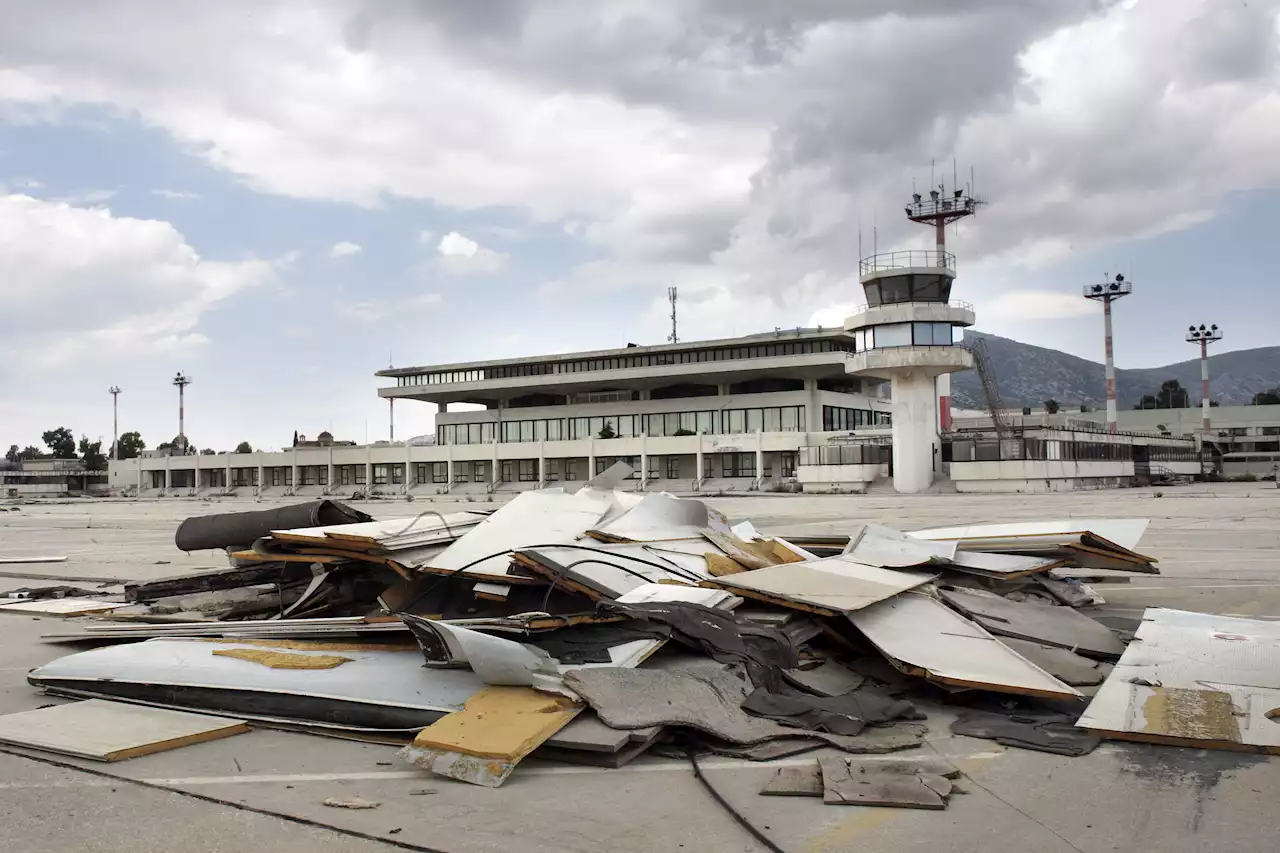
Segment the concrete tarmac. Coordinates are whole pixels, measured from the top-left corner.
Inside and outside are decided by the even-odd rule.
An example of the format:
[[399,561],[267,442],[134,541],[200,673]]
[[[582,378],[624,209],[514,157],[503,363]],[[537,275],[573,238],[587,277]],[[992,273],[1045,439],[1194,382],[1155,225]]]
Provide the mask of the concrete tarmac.
[[[501,789],[489,790],[441,779],[397,761],[395,748],[257,728],[248,734],[111,765],[3,747],[0,757],[0,850],[114,853],[270,851],[369,851],[407,849],[468,853],[483,851],[754,851],[762,849],[700,787],[686,762],[647,756],[619,771],[526,760]],[[777,765],[707,758],[705,772],[724,797],[788,853],[1013,850],[1143,853],[1147,851],[1241,853],[1274,849],[1280,761],[1266,756],[1110,742],[1084,758],[1068,758],[1013,749],[949,734],[950,709],[926,705],[931,735],[922,754],[946,756],[965,772],[965,794],[941,812],[822,805],[819,800],[757,796]],[[1267,484],[1209,484],[1170,488],[1041,495],[833,496],[734,496],[709,499],[727,514],[781,534],[841,531],[854,522],[878,521],[906,529],[975,522],[1074,517],[1149,517],[1153,522],[1139,549],[1160,559],[1161,574],[1096,587],[1108,601],[1100,613],[1114,619],[1136,619],[1152,605],[1280,619],[1280,491]],[[177,522],[189,515],[262,507],[249,500],[168,500],[25,505],[0,515],[0,556],[66,554],[66,563],[0,567],[0,591],[73,577],[83,586],[120,579],[156,578],[223,563],[221,554],[183,554],[172,547]],[[0,613],[0,714],[66,701],[41,694],[24,681],[27,670],[77,648],[40,642],[40,634],[81,621]],[[359,505],[381,519],[485,504],[375,501]],[[349,811],[324,807],[324,798],[349,796],[378,800],[377,810]],[[783,762],[808,763],[813,753]]]

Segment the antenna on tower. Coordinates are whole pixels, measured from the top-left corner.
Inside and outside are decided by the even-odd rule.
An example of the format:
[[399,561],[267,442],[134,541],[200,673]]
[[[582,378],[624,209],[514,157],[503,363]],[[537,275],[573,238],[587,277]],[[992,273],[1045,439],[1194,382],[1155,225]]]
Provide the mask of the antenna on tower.
[[678,334],[677,315],[677,304],[678,292],[677,287],[673,286],[668,288],[668,296],[671,307],[671,312],[670,316],[671,322],[671,333],[668,339],[670,343],[674,344],[679,342]]

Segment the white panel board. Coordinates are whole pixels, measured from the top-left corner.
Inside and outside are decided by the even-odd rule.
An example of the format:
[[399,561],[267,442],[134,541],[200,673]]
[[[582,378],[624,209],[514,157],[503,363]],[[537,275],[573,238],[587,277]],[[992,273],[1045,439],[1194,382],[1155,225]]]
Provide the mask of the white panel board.
[[905,670],[945,684],[1018,694],[1056,698],[1080,698],[1080,694],[1004,645],[982,628],[926,593],[907,592],[846,615],[850,620],[879,650]]
[[899,571],[863,565],[847,557],[839,556],[810,561],[778,565],[720,577],[706,583],[730,590],[743,596],[780,603],[800,604],[835,613],[860,609],[925,583],[936,577],[936,573]]
[[128,606],[122,602],[110,602],[99,599],[71,598],[42,599],[0,604],[0,610],[7,612],[63,616],[67,617],[108,611]]
[[1126,549],[1134,550],[1149,525],[1149,519],[1069,519],[958,526],[913,531],[908,535],[925,540],[955,540],[963,542],[961,547],[983,550],[983,545],[996,546],[1010,543],[1006,540],[1032,537],[1042,540],[1044,544],[1079,543],[1081,535],[1088,532]]
[[1280,753],[1280,623],[1149,607],[1131,643],[1076,725],[1116,738],[1209,748]]

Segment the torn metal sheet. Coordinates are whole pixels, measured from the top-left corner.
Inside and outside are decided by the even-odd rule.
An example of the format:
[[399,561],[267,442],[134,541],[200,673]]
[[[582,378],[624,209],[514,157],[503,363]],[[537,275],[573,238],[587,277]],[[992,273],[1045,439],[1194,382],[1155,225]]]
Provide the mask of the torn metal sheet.
[[499,787],[523,758],[572,721],[585,706],[562,696],[548,694],[527,687],[489,686],[472,696],[461,711],[447,716],[423,729],[400,754],[404,760],[442,776],[488,787]]
[[857,563],[884,568],[906,568],[931,564],[950,560],[956,552],[956,542],[946,540],[934,542],[911,536],[884,525],[871,523],[858,526],[850,535],[844,554]]
[[701,501],[680,498],[664,493],[645,494],[635,505],[589,531],[591,535],[604,541],[658,541],[696,537],[706,528],[726,533],[730,530],[724,516]]
[[510,581],[511,551],[533,547],[575,542],[612,510],[634,506],[643,498],[627,493],[586,488],[571,493],[559,488],[524,491],[431,559],[429,566],[419,566],[424,570],[438,572],[462,571],[466,574],[502,581]]
[[64,617],[71,617],[109,611],[127,606],[122,602],[111,602],[98,599],[76,598],[60,598],[58,599],[39,599],[0,604],[0,612],[48,615]]
[[1118,658],[1126,647],[1109,628],[1069,607],[1015,601],[987,592],[942,586],[937,589],[942,600],[994,634],[1032,641],[1106,658]]
[[291,642],[287,647],[292,654],[330,656],[337,650],[351,661],[330,669],[271,669],[252,662],[213,654],[216,650],[265,648],[261,643],[212,641],[199,639],[160,639],[95,649],[59,658],[28,673],[30,684],[59,694],[107,698],[245,717],[300,721],[341,728],[398,729],[427,726],[444,714],[461,709],[466,699],[485,685],[478,675],[468,670],[429,670],[423,667],[421,653],[412,649],[402,651],[366,650],[359,644],[322,643],[319,649],[307,648],[307,643]]
[[960,550],[997,551],[1016,551],[1023,546],[1046,547],[1051,544],[1079,544],[1082,536],[1091,535],[1126,550],[1135,549],[1149,525],[1149,519],[1064,519],[1054,520],[957,526],[911,531],[909,535],[920,539],[957,541]]
[[123,760],[248,732],[246,723],[240,720],[92,699],[0,716],[0,742],[50,752],[107,762]]
[[805,562],[784,564],[704,581],[702,585],[731,590],[736,594],[788,607],[808,610],[823,615],[833,615],[862,608],[923,584],[936,577],[936,573],[892,570],[863,565],[847,557],[841,556]]
[[846,614],[852,624],[896,666],[905,672],[947,685],[1050,698],[1081,698],[1079,692],[1055,678],[1001,643],[985,630],[927,593],[911,591]]
[[1202,748],[1280,753],[1280,623],[1148,607],[1133,641],[1076,724],[1107,737]]

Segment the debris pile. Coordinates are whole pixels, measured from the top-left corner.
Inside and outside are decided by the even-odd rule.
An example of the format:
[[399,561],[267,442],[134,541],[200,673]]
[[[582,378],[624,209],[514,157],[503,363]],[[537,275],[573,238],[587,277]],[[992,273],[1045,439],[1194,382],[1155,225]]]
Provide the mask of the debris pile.
[[[629,468],[619,465],[580,487],[528,490],[494,512],[424,513],[414,518],[377,521],[335,502],[190,519],[178,531],[179,546],[226,549],[232,564],[225,569],[125,586],[126,603],[81,630],[49,634],[45,639],[101,643],[31,671],[30,683],[51,693],[234,718],[238,721],[403,744],[402,759],[433,774],[491,787],[501,785],[526,757],[618,768],[646,752],[692,757],[712,753],[761,761],[829,747],[810,767],[783,767],[761,793],[822,797],[826,803],[946,808],[957,773],[946,761],[857,757],[909,750],[925,742],[924,707],[960,706],[953,732],[1070,756],[1086,753],[1104,736],[1261,749],[1276,743],[1254,720],[1280,704],[1259,663],[1243,651],[1260,638],[1256,622],[1150,610],[1134,644],[1079,610],[1103,601],[1079,576],[1114,571],[1156,573],[1155,561],[1135,550],[1148,522],[1139,519],[997,524],[903,532],[878,524],[856,524],[839,536],[784,537],[730,522],[702,501],[616,490]],[[1205,641],[1238,651],[1228,673]],[[1268,625],[1267,649],[1280,639]]]

